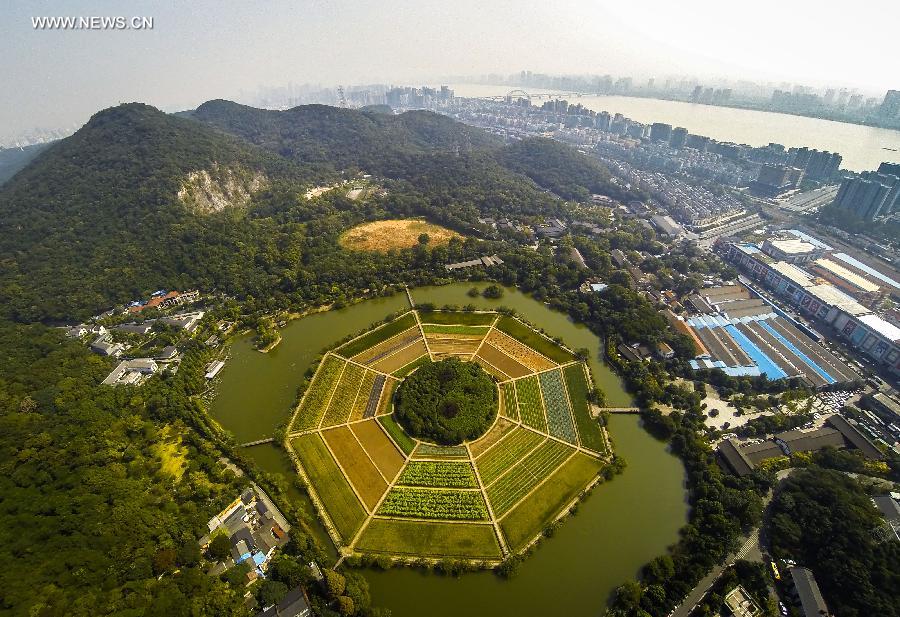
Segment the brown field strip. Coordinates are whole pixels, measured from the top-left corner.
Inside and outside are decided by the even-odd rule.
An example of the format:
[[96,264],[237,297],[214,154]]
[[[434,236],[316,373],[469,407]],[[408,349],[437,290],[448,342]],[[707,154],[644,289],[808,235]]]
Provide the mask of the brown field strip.
[[488,343],[486,341],[477,354],[498,369],[513,378],[521,377],[533,373],[533,371]]
[[376,415],[382,415],[390,413],[392,410],[392,404],[393,396],[399,382],[388,378],[384,385],[378,405]]
[[375,466],[357,441],[352,431],[346,425],[332,429],[322,431],[322,435],[327,443],[344,472],[369,510],[374,509],[381,497],[387,489],[387,484]]
[[406,330],[353,356],[353,360],[362,364],[367,364],[377,361],[381,355],[398,350],[417,338],[421,338],[421,333],[417,325]]
[[492,365],[482,358],[476,355],[473,360],[482,367],[486,372],[494,377],[499,381],[508,381],[510,377]]
[[426,340],[431,351],[436,354],[466,354],[470,355],[475,353],[480,345],[483,337],[467,337],[448,335],[426,335]]
[[469,448],[473,457],[478,457],[494,444],[514,429],[517,425],[509,420],[501,417],[489,431],[479,439],[469,444]]
[[392,480],[404,465],[405,459],[375,419],[368,421],[351,425],[352,430],[366,451],[385,477]]
[[428,353],[424,342],[420,337],[418,341],[394,354],[383,359],[372,365],[375,369],[386,373],[390,373],[405,366],[419,357]]
[[488,342],[501,351],[512,358],[519,363],[536,372],[549,369],[558,365],[505,333],[498,330],[493,330],[487,338]]

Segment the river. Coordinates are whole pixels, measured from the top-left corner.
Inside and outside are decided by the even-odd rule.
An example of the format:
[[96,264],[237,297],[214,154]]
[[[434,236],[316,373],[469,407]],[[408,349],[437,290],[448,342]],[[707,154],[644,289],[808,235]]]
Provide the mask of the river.
[[[486,571],[453,578],[403,568],[367,572],[374,604],[391,609],[395,617],[489,614],[497,617],[539,615],[593,616],[601,614],[611,593],[617,585],[633,577],[640,566],[676,541],[678,529],[686,522],[687,510],[683,465],[640,426],[636,415],[611,417],[609,430],[617,453],[627,460],[626,472],[612,481],[598,486],[573,516],[522,565],[519,576],[507,582]],[[268,355],[254,351],[251,336],[238,337],[231,343],[230,358],[222,372],[210,414],[240,442],[270,436],[274,428],[286,419],[295,400],[296,387],[317,354],[347,335],[409,305],[404,293],[366,301],[341,310],[316,314],[291,322],[281,332],[283,341]],[[483,308],[511,307],[529,321],[564,340],[570,347],[592,349],[591,368],[596,382],[604,390],[611,405],[628,406],[632,401],[615,374],[602,361],[600,340],[585,327],[510,287],[499,301],[467,296],[471,283],[412,289],[414,301],[462,305],[471,303]],[[291,465],[278,447],[267,445],[248,448],[245,454],[264,470],[291,478]],[[292,487],[288,496],[311,512],[309,497]],[[314,530],[320,540],[328,542],[323,530],[317,526]]]
[[[900,131],[778,113],[654,99],[622,96],[583,96],[568,98],[573,103],[578,103],[591,110],[619,113],[643,123],[662,122],[687,128],[691,133],[709,136],[717,140],[743,143],[753,146],[763,146],[773,142],[790,147],[807,147],[841,153],[843,158],[842,168],[854,171],[874,170],[883,161],[900,162]],[[463,84],[451,86],[457,96],[468,97],[498,96],[508,93],[512,88],[508,86]],[[536,92],[553,94],[552,90],[537,88]],[[538,106],[542,101],[534,100]]]

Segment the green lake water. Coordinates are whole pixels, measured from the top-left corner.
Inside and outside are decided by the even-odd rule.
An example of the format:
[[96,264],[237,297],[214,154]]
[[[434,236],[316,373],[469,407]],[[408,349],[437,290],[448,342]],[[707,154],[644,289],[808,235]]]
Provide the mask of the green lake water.
[[[599,486],[570,519],[523,564],[519,576],[507,582],[486,571],[452,578],[402,568],[368,572],[374,604],[392,609],[394,617],[489,615],[493,617],[539,615],[600,616],[614,587],[635,575],[639,567],[677,540],[677,532],[687,519],[683,466],[640,426],[637,416],[613,416],[609,429],[616,450],[629,464],[623,475]],[[405,293],[366,301],[341,310],[312,315],[289,323],[281,332],[283,341],[268,355],[254,351],[252,336],[237,337],[231,344],[230,357],[220,375],[217,394],[210,409],[214,418],[240,442],[271,436],[273,429],[288,418],[295,399],[297,387],[314,358],[327,347],[395,311],[409,307]],[[411,294],[417,303],[475,305],[481,308],[512,307],[528,321],[561,338],[569,347],[591,349],[590,367],[610,406],[629,406],[632,400],[615,374],[602,362],[600,341],[591,331],[514,289],[507,289],[503,299],[468,298],[469,283],[445,286],[414,289]],[[264,471],[283,474],[290,482],[293,472],[285,454],[272,444],[248,448],[246,454]],[[313,508],[307,496],[292,486],[289,497],[311,512]],[[327,544],[325,531],[317,526],[314,533]]]

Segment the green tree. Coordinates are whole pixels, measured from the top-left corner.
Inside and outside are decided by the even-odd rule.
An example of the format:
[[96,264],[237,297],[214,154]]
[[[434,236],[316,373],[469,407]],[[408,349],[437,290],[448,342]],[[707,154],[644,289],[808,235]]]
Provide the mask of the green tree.
[[345,577],[341,574],[332,570],[325,570],[323,573],[325,581],[325,587],[329,596],[336,599],[344,593],[346,586],[346,582]]
[[217,534],[212,540],[208,548],[208,553],[211,558],[218,561],[224,560],[230,556],[231,544],[227,535],[223,534]]

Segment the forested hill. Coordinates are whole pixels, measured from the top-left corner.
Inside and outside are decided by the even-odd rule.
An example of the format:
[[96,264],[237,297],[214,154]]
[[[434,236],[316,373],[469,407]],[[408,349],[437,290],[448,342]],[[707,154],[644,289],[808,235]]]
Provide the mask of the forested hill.
[[[124,299],[139,297],[155,287],[195,286],[212,257],[234,250],[227,245],[238,240],[226,221],[241,214],[240,208],[227,208],[227,203],[244,204],[250,192],[282,178],[313,179],[317,174],[262,149],[193,121],[168,115],[144,104],[128,104],[98,112],[81,130],[47,149],[0,189],[0,305],[6,315],[23,321],[69,317],[74,307],[96,309]],[[196,177],[196,185],[182,200],[177,196],[192,172],[208,172],[210,183],[205,185],[203,176]]]
[[499,140],[481,130],[464,125],[444,116],[426,111],[413,111],[398,115],[359,111],[322,105],[304,105],[284,111],[263,110],[223,100],[215,100],[205,103],[190,113],[190,117],[214,126],[304,165],[322,165],[337,170],[356,168],[379,174],[402,174],[415,158],[425,154],[500,148]]
[[497,138],[484,131],[429,111],[410,111],[397,115],[372,111],[343,109],[321,105],[305,105],[284,111],[262,110],[222,100],[206,102],[188,115],[300,163],[339,170],[356,168],[393,178],[416,179],[427,171],[430,181],[442,181],[434,176],[434,160],[449,157],[468,158],[484,168],[484,174],[503,184],[514,184],[524,177],[566,199],[587,199],[593,192],[620,197],[625,193],[612,183],[610,173],[602,164],[567,145],[545,138],[533,138],[505,145]]
[[[167,115],[145,104],[126,104],[97,113],[80,131],[46,149],[0,189],[0,319],[53,322],[80,319],[162,288],[219,291],[244,299],[250,296],[288,305],[332,302],[343,284],[365,289],[414,279],[405,255],[387,264],[379,257],[358,258],[340,250],[336,242],[340,232],[362,220],[392,216],[423,216],[470,235],[480,216],[560,215],[562,202],[546,191],[565,197],[585,197],[594,192],[616,194],[603,168],[570,147],[543,139],[507,145],[485,132],[431,112],[419,111],[393,115],[312,105],[281,112],[256,109],[224,101],[212,101],[187,114]],[[356,202],[337,191],[311,201],[302,196],[309,187],[354,177],[355,171],[370,171],[387,191]],[[442,272],[440,264],[416,264],[419,272]]]
[[21,149],[15,148],[4,149],[0,148],[0,185],[2,185],[11,178],[21,169],[24,167],[42,151],[51,145],[50,143],[43,143],[27,146]]
[[541,186],[566,199],[587,199],[594,193],[607,195],[619,198],[625,198],[625,191],[613,184],[609,170],[598,161],[579,152],[572,147],[547,138],[532,138],[511,144],[502,150],[499,155],[500,162],[511,170],[524,174]]

